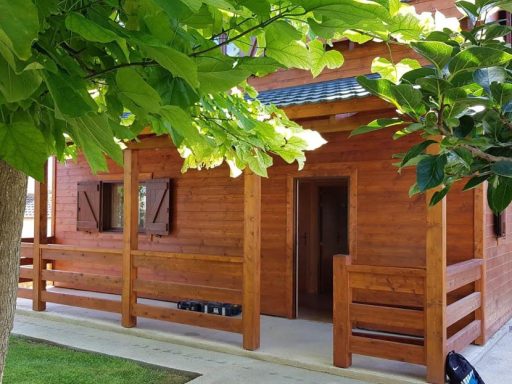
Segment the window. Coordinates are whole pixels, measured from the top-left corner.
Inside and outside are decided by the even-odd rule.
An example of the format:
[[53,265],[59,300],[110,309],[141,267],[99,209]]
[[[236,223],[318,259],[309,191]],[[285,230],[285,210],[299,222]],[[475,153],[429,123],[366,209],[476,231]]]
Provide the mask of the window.
[[[94,181],[78,183],[77,188],[78,193],[77,204],[77,230],[91,232],[109,231],[114,232],[121,232],[123,228],[123,217],[124,185],[118,182],[105,182]],[[170,189],[171,179],[159,179],[144,182],[139,185],[139,230],[148,234],[161,235],[169,235],[170,225],[170,203],[171,193]]]
[[[122,231],[123,227],[123,222],[124,216],[123,212],[124,194],[124,187],[122,183],[103,183],[102,193],[103,207],[103,224],[102,226],[104,231]],[[139,186],[139,230],[144,231],[144,226],[146,211],[146,187],[144,183]]]

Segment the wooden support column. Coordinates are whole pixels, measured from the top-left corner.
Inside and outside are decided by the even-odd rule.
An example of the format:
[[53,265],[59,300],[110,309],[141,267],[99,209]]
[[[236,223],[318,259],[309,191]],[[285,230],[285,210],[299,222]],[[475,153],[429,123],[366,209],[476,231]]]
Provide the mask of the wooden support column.
[[485,315],[486,315],[485,307],[486,303],[486,265],[485,252],[486,248],[485,243],[485,231],[486,209],[487,205],[486,196],[486,183],[484,183],[474,189],[474,259],[482,259],[481,272],[481,278],[475,282],[475,291],[481,293],[481,303],[480,307],[476,312],[476,320],[480,320],[481,328],[481,335],[476,339],[475,344],[480,345],[484,345],[487,340]]
[[260,344],[260,281],[261,259],[261,178],[247,169],[244,174],[244,249],[243,280],[243,303],[242,310],[243,332],[243,347],[248,350],[255,350],[259,348]]
[[132,250],[137,250],[138,246],[138,215],[139,203],[138,180],[138,150],[126,149],[124,152],[124,206],[123,229],[123,251],[122,274],[123,287],[122,290],[122,327],[132,327],[136,326],[136,318],[133,314],[133,309],[137,299],[136,294],[133,289],[134,281],[136,278],[136,269],[133,264],[133,259]]
[[48,243],[47,229],[47,221],[48,214],[47,210],[48,198],[48,164],[46,163],[44,167],[44,178],[43,182],[35,181],[34,200],[34,219],[33,264],[33,311],[44,311],[46,308],[46,303],[42,301],[42,292],[46,290],[46,282],[42,280],[42,272],[44,265],[41,255],[40,245]]
[[333,293],[333,364],[338,367],[347,368],[352,365],[352,355],[350,352],[350,338],[352,334],[352,323],[350,317],[350,307],[352,300],[352,292],[350,288],[347,266],[351,264],[351,257],[344,255],[335,255],[333,259],[334,280]]
[[[427,373],[427,379],[428,383],[441,384],[445,383],[445,365],[447,338],[446,313],[446,269],[447,265],[446,252],[446,198],[434,206],[429,208],[430,201],[436,189],[426,192],[427,215],[426,244],[425,320],[425,346]],[[428,149],[435,152],[439,149],[433,145]]]

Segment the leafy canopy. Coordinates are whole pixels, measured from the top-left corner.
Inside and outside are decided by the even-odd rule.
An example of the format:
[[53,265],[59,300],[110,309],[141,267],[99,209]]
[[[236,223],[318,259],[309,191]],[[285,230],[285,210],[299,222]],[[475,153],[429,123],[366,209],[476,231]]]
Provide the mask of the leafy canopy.
[[503,211],[512,201],[512,49],[503,38],[512,32],[512,28],[491,17],[500,9],[512,11],[511,1],[501,0],[477,0],[473,2],[457,1],[457,5],[466,15],[473,26],[470,30],[462,31],[458,28],[440,28],[440,21],[451,25],[451,21],[437,19],[438,23],[430,33],[411,37],[406,43],[397,38],[382,38],[388,44],[407,44],[430,65],[421,67],[417,61],[406,59],[397,63],[381,58],[375,59],[372,70],[382,75],[380,79],[371,80],[364,77],[358,77],[359,83],[372,93],[394,105],[401,116],[395,119],[379,119],[351,133],[355,135],[399,125],[394,135],[395,140],[414,133],[421,135],[422,141],[409,149],[407,153],[398,155],[400,168],[416,166],[416,182],[410,189],[411,195],[433,188],[437,189],[432,198],[431,204],[439,203],[457,181],[466,180],[465,190],[473,188],[488,180],[488,202],[492,210],[497,213]]
[[273,106],[264,106],[255,100],[256,93],[245,81],[252,76],[262,76],[282,68],[309,69],[315,77],[325,68],[338,68],[343,62],[343,54],[329,47],[331,40],[347,36],[355,41],[363,41],[375,37],[400,41],[418,38],[432,26],[431,17],[418,16],[398,0],[25,0],[0,1],[0,159],[36,178],[41,178],[44,160],[51,154],[61,159],[74,155],[80,147],[94,171],[106,170],[105,155],[121,163],[121,142],[134,139],[147,126],[156,134],[170,136],[184,160],[183,169],[212,167],[227,161],[234,175],[247,166],[260,175],[265,175],[274,154],[291,163],[297,161],[300,167],[305,159],[304,151],[324,143],[319,135],[302,129]]

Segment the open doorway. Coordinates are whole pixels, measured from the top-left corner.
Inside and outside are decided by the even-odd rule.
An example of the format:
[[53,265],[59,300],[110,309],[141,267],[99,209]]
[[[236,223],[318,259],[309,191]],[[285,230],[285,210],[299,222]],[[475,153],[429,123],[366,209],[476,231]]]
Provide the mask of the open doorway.
[[305,178],[297,180],[296,199],[296,259],[297,263],[296,274],[297,289],[296,302],[297,317],[306,319],[332,322],[333,274],[333,254],[348,254],[349,245],[348,240],[348,206],[349,184],[348,178]]

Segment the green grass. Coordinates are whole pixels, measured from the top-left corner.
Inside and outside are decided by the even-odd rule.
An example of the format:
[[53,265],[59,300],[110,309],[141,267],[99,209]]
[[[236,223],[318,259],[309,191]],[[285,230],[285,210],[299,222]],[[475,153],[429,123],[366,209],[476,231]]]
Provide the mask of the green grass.
[[198,376],[191,373],[175,371],[120,358],[94,353],[80,351],[23,337],[11,336],[3,384],[101,384],[105,383],[112,384],[181,384],[187,382]]

